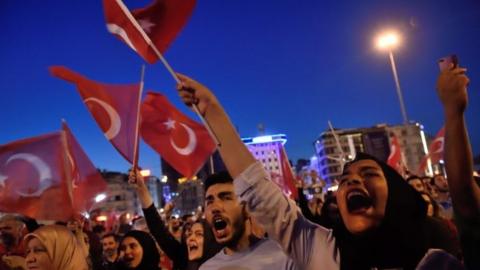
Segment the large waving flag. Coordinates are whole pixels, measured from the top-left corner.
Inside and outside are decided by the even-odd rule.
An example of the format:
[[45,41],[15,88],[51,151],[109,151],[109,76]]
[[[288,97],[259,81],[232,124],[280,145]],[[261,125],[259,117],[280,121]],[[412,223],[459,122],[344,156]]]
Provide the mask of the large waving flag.
[[428,162],[428,159],[430,159],[432,164],[438,163],[442,158],[443,160],[444,145],[445,127],[443,126],[438,132],[429,147],[429,154],[425,155],[421,162],[417,171],[417,173],[421,174],[426,170]]
[[106,191],[107,185],[103,178],[90,160],[77,141],[69,128],[64,121],[62,124],[62,129],[65,133],[67,142],[67,159],[70,164],[72,172],[71,176],[72,181],[73,201],[73,207],[76,212],[81,213],[90,211],[91,206],[95,203],[95,198],[97,195]]
[[127,161],[133,164],[138,158],[138,114],[140,99],[140,84],[121,85],[100,83],[89,79],[63,66],[54,66],[49,68],[53,76],[70,82],[76,84],[83,101],[101,129],[106,137]]
[[66,220],[73,214],[72,205],[71,185],[64,179],[70,179],[70,172],[65,153],[66,145],[65,137],[63,132],[58,132],[17,141],[4,145],[0,145],[0,212],[5,212],[20,213],[30,217],[38,219],[57,220]]
[[142,137],[146,143],[162,156],[164,160],[170,164],[173,168],[186,177],[194,176],[206,161],[209,156],[214,152],[216,147],[209,134],[204,126],[192,120],[174,107],[163,94],[149,92],[146,97],[141,107],[142,120],[140,129]]
[[140,55],[146,61],[151,64],[155,63],[160,57],[159,53],[164,53],[187,22],[192,12],[195,5],[195,0],[154,0],[149,6],[142,8],[130,11],[121,0],[104,0],[103,3],[107,28],[109,32],[115,35]]

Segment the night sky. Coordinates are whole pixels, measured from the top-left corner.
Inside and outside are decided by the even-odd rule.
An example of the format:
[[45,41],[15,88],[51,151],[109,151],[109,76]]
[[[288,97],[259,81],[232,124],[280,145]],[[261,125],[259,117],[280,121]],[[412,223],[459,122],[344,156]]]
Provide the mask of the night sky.
[[[468,67],[470,104],[466,116],[475,155],[480,153],[480,1],[329,1],[307,0],[198,0],[192,18],[164,56],[175,70],[189,75],[210,87],[220,99],[243,137],[258,136],[257,124],[263,123],[268,134],[284,133],[289,137],[286,146],[290,159],[308,158],[314,154],[313,142],[327,127],[328,119],[338,128],[368,127],[379,123],[400,124],[402,119],[387,52],[378,51],[374,45],[375,35],[385,29],[393,28],[402,34],[402,44],[394,52],[409,119],[423,123],[428,134],[435,134],[443,125],[443,114],[435,89],[438,67],[436,61],[447,54],[456,53],[462,66]],[[110,83],[130,83],[138,81],[143,60],[106,30],[101,0],[37,1],[0,0],[0,124],[0,144],[58,130],[64,117],[87,154],[98,168],[125,171],[128,165],[105,138],[82,102],[74,86],[49,75],[47,67],[51,65],[65,65],[95,80]],[[163,92],[183,111],[197,119],[180,101],[174,89],[175,83],[161,63],[146,67],[145,89]],[[158,155],[142,142],[139,163],[159,176],[160,162]],[[149,1],[125,1],[130,8],[142,6]]]

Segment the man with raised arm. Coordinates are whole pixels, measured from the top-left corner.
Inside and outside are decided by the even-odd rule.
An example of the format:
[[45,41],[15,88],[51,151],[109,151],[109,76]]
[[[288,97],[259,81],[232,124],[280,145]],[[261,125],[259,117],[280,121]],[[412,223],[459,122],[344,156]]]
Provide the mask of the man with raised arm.
[[264,226],[269,237],[277,241],[283,249],[298,265],[302,269],[339,269],[339,254],[335,246],[335,240],[330,230],[313,224],[304,217],[294,202],[283,195],[281,191],[269,178],[261,163],[257,162],[243,143],[223,108],[217,99],[208,88],[186,76],[177,74],[181,81],[177,88],[184,103],[189,106],[195,104],[208,123],[219,142],[218,148],[222,158],[230,174],[234,179],[234,188],[241,201],[244,201],[248,211]]

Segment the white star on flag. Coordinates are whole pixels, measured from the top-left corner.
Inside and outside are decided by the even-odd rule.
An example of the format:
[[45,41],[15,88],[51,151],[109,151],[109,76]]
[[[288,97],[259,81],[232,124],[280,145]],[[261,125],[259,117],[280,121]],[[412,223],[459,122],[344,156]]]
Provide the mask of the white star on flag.
[[147,33],[150,33],[151,32],[151,28],[156,25],[152,23],[148,20],[139,20],[138,22],[143,30]]
[[169,117],[168,121],[167,121],[163,123],[169,131],[170,130],[175,128],[175,122],[177,121],[175,121],[170,118]]

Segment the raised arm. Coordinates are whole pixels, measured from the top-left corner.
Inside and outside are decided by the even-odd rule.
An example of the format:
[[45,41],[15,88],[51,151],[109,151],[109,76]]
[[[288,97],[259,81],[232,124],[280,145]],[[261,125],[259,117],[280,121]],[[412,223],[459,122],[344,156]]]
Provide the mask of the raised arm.
[[465,69],[457,68],[452,70],[448,70],[441,73],[438,80],[437,87],[440,99],[443,104],[445,116],[445,134],[444,157],[448,182],[454,210],[455,219],[459,232],[461,246],[464,258],[464,263],[467,269],[480,269],[480,188],[475,182],[473,176],[473,162],[472,153],[464,117],[464,112],[467,105],[467,86],[469,81],[465,74]]
[[474,182],[473,173],[473,158],[464,116],[464,113],[467,106],[467,87],[469,80],[465,74],[466,69],[460,68],[456,68],[442,72],[439,77],[437,83],[437,88],[440,99],[443,105],[445,118],[445,130],[444,157],[448,182],[453,205],[456,215],[465,218],[471,218],[480,215],[480,187]]
[[169,232],[161,218],[154,204],[150,193],[144,182],[144,179],[138,170],[136,174],[131,171],[129,175],[129,181],[135,188],[142,207],[142,208],[147,225],[150,232],[160,247],[170,259],[174,262],[176,267],[186,267],[188,259],[188,254],[186,245],[184,245],[176,240]]

